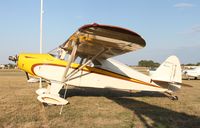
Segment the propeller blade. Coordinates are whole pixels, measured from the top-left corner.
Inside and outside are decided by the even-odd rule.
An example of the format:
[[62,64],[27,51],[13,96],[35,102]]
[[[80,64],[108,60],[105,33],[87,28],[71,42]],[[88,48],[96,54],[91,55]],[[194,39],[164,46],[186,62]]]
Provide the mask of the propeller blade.
[[25,72],[27,79],[28,81],[30,78],[27,72]]
[[11,61],[15,62],[15,64],[17,60],[18,62],[18,56],[16,55],[14,56],[9,56],[8,60],[9,59]]

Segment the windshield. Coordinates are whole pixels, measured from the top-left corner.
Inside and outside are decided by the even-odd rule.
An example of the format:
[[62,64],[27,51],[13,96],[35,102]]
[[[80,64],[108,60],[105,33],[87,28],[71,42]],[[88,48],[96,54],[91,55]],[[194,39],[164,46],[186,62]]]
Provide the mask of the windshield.
[[[49,52],[48,53],[52,56],[58,59],[67,61],[69,57],[69,53],[64,50],[65,49],[60,48],[56,48],[54,49]],[[83,57],[76,55],[74,62],[74,63],[81,64],[85,63],[88,59],[87,57]],[[101,66],[101,63],[97,60],[93,60],[92,65],[90,62],[90,66],[99,67]]]
[[63,49],[59,48],[56,48],[54,49],[49,52],[48,53],[54,57],[58,59],[64,60],[66,55],[66,53]]

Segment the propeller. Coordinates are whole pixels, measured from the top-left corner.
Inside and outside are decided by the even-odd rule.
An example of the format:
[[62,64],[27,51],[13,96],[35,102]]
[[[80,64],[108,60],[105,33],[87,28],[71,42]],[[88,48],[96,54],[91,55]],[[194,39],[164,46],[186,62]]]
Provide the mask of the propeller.
[[27,72],[25,72],[27,79],[28,81],[30,78]]
[[8,60],[9,59],[11,61],[15,62],[15,64],[18,60],[18,56],[16,55],[14,56],[9,56]]

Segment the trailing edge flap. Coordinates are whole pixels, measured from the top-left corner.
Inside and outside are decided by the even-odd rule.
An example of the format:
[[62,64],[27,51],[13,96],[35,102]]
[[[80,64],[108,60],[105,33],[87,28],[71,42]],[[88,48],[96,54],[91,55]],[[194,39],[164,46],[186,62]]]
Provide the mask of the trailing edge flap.
[[161,81],[175,83],[182,83],[181,67],[180,64],[179,59],[175,56],[171,56],[169,57],[162,63],[151,77],[152,77],[152,80]]

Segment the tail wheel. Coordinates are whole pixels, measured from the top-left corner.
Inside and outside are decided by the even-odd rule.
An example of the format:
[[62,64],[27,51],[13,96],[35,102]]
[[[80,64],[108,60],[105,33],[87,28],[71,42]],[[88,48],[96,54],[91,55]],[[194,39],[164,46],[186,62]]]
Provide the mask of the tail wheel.
[[169,98],[172,100],[178,100],[178,96],[170,96]]
[[166,92],[164,93],[169,99],[174,100],[178,100],[178,96],[174,96],[173,94],[169,92]]

